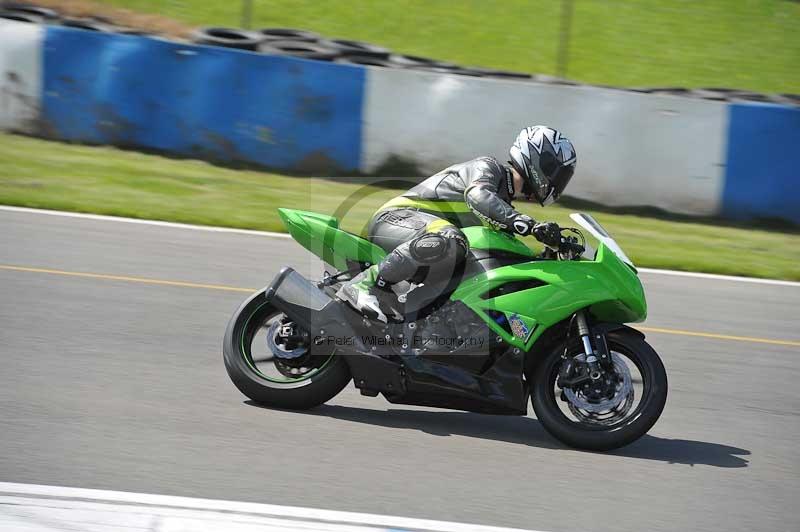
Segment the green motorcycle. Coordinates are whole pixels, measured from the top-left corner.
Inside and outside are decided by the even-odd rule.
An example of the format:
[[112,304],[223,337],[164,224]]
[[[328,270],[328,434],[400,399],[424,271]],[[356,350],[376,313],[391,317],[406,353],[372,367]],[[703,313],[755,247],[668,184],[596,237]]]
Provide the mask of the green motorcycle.
[[305,409],[320,405],[337,395],[351,380],[364,396],[383,395],[389,402],[509,415],[526,415],[529,397],[538,419],[549,433],[569,446],[594,450],[609,450],[629,444],[644,435],[659,418],[667,398],[667,378],[663,364],[642,333],[623,324],[644,321],[647,311],[644,291],[634,266],[619,246],[591,216],[573,213],[572,220],[600,242],[595,250],[587,245],[583,231],[575,228],[562,229],[562,245],[537,254],[516,237],[481,226],[462,229],[470,242],[470,254],[451,278],[439,284],[413,286],[399,298],[405,309],[403,322],[390,324],[369,320],[333,296],[341,284],[382,259],[387,251],[362,238],[339,228],[336,218],[300,210],[279,209],[280,216],[294,239],[331,267],[320,282],[312,282],[290,268],[284,268],[269,285],[246,300],[231,318],[224,337],[224,360],[229,376],[240,391],[256,403],[280,408]]

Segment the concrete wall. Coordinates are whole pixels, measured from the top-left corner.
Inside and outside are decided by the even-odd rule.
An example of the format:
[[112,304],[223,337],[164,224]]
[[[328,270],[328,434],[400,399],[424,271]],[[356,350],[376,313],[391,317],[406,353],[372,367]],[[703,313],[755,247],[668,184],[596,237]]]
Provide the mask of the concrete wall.
[[561,129],[577,144],[578,170],[567,195],[615,206],[652,206],[678,213],[740,217],[780,217],[800,223],[800,108],[760,104],[738,104],[590,87],[571,87],[309,61],[139,37],[4,21],[0,25],[0,128],[28,132],[66,140],[164,151],[184,156],[258,164],[274,168],[320,173],[359,171],[372,172],[394,156],[414,162],[424,173],[431,174],[453,163],[489,153],[505,160],[510,142],[523,126],[544,123]]
[[363,163],[367,170],[374,169],[389,156],[395,155],[417,161],[426,172],[433,172],[456,161],[488,153],[506,161],[509,145],[523,126],[541,123],[557,127],[576,143],[579,168],[567,194],[609,205],[649,205],[680,213],[711,214],[718,212],[723,185],[727,120],[727,107],[725,103],[666,96],[657,96],[606,89],[561,86],[405,72],[401,70],[375,69],[368,74],[363,147]]
[[0,20],[0,129],[31,133],[35,132],[40,112],[42,69],[41,57],[43,33],[40,26]]

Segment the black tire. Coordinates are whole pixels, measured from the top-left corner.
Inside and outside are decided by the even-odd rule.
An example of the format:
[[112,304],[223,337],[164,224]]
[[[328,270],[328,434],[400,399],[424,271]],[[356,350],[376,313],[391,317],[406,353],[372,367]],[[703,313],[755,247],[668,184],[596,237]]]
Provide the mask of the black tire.
[[192,42],[199,44],[232,48],[253,51],[257,49],[260,43],[266,39],[257,33],[234,28],[214,27],[197,28],[193,33],[191,38]]
[[391,54],[388,59],[392,66],[399,68],[438,67],[454,67],[454,64],[425,57],[399,54]]
[[273,55],[284,55],[306,59],[325,61],[330,61],[337,57],[338,53],[316,43],[296,40],[280,40],[276,41],[267,41],[258,46],[258,52]]
[[143,29],[126,27],[117,27],[113,32],[124,35],[139,36],[143,37],[146,36],[148,37],[157,36],[157,33]]
[[45,19],[37,15],[14,10],[5,10],[0,12],[0,19],[12,20],[14,21],[31,23],[36,24],[41,24],[45,22]]
[[784,98],[788,103],[788,104],[793,105],[800,106],[800,94],[783,93],[779,95]]
[[3,2],[0,6],[5,10],[19,12],[28,14],[40,17],[46,21],[53,21],[59,18],[58,12],[52,9],[19,2]]
[[469,69],[473,71],[478,72],[487,77],[496,78],[529,80],[532,78],[531,74],[511,71],[497,70],[479,67],[470,67]]
[[257,403],[267,406],[299,410],[312,408],[326,402],[338,394],[348,383],[351,379],[349,368],[343,358],[334,354],[319,370],[301,381],[274,382],[270,380],[256,370],[248,361],[249,354],[246,347],[261,324],[280,313],[265,301],[264,289],[252,296],[240,306],[230,320],[225,333],[223,344],[224,363],[229,376],[237,388],[246,396]]
[[389,49],[380,46],[358,41],[343,39],[332,39],[319,42],[324,46],[340,55],[348,55],[350,54],[362,56],[370,56],[383,59],[388,59],[391,53]]
[[368,56],[358,55],[347,55],[336,58],[333,62],[347,64],[372,66],[383,67],[390,67],[394,66],[389,60],[367,55]]
[[268,41],[281,40],[290,40],[308,42],[316,42],[322,39],[322,38],[319,34],[306,30],[291,28],[263,28],[256,31]]
[[91,31],[102,32],[111,32],[114,28],[108,24],[91,19],[73,18],[66,18],[61,20],[61,25],[63,26]]
[[475,77],[484,77],[484,74],[478,71],[467,68],[456,66],[435,66],[422,66],[413,68],[416,70],[440,73],[457,75]]
[[563,344],[551,351],[538,365],[531,380],[532,384],[531,400],[538,420],[549,433],[562,442],[572,447],[596,451],[605,451],[615,449],[629,444],[643,436],[656,422],[661,414],[666,403],[668,386],[666,372],[658,355],[643,338],[632,332],[626,331],[615,331],[607,335],[609,350],[625,354],[636,366],[643,378],[643,393],[639,404],[629,417],[615,425],[590,428],[568,418],[559,408],[554,387],[564,348]]

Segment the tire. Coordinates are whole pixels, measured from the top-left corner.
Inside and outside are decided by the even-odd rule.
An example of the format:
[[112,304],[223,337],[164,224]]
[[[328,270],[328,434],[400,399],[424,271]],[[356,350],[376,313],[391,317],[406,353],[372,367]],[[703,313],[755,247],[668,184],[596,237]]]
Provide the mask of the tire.
[[300,410],[309,409],[324,403],[336,396],[348,383],[351,379],[349,368],[343,358],[334,353],[327,358],[325,363],[307,377],[282,381],[273,380],[258,371],[249,354],[249,347],[245,347],[265,322],[280,313],[265,301],[264,289],[252,296],[240,306],[230,320],[225,333],[223,344],[223,356],[226,369],[235,386],[246,396],[258,404],[274,407]]
[[41,18],[48,22],[57,20],[59,16],[58,12],[54,10],[25,3],[13,2],[3,2],[0,6],[3,10],[29,14],[29,15],[33,15]]
[[325,61],[331,61],[337,57],[337,53],[317,43],[293,40],[280,40],[276,41],[267,41],[258,46],[258,52],[273,55],[283,55],[306,59]]
[[159,35],[151,31],[146,30],[137,28],[123,27],[119,27],[114,30],[114,32],[122,35],[126,35],[144,37],[151,37]]
[[780,94],[780,96],[785,99],[788,103],[788,104],[793,105],[800,106],[800,95],[796,94],[786,93]]
[[105,23],[96,21],[96,20],[76,18],[66,18],[61,21],[62,26],[86,30],[89,31],[104,32],[108,32],[112,31],[113,27]]
[[256,31],[268,41],[279,40],[290,40],[308,42],[317,42],[323,38],[318,34],[313,32],[300,29],[290,28],[263,28]]
[[456,66],[448,67],[450,66],[425,66],[415,67],[414,70],[457,75],[475,77],[484,77],[484,74],[478,71],[462,67]]
[[199,28],[193,32],[191,39],[193,43],[216,46],[255,51],[260,43],[264,41],[263,37],[256,33],[233,28],[215,27],[206,27],[204,28]]
[[450,68],[455,66],[454,64],[419,56],[396,54],[391,54],[389,57],[389,61],[393,67],[402,68],[435,67],[439,67]]
[[531,74],[511,71],[497,70],[478,67],[470,67],[470,70],[478,72],[487,77],[494,78],[512,79],[529,80],[532,78]]
[[45,19],[37,15],[32,14],[14,10],[5,10],[0,12],[0,19],[12,20],[14,21],[31,23],[36,24],[41,24],[45,22]]
[[[558,440],[572,447],[595,451],[605,451],[615,449],[629,444],[643,436],[656,422],[661,414],[666,403],[668,386],[666,372],[658,355],[642,337],[627,331],[615,331],[606,335],[610,351],[622,353],[634,363],[643,377],[643,388],[642,399],[629,417],[610,427],[589,427],[576,421],[569,419],[559,408],[554,385],[565,346],[562,344],[549,353],[537,366],[531,379],[532,385],[531,399],[536,416],[545,429]],[[579,344],[574,344],[576,350],[581,351]]]
[[386,48],[368,43],[358,41],[343,39],[332,39],[319,42],[324,46],[342,56],[351,54],[361,56],[370,56],[382,59],[388,59],[390,55],[390,50]]
[[347,64],[373,66],[388,68],[394,66],[389,60],[384,59],[368,55],[367,56],[359,55],[347,55],[336,58],[333,62]]

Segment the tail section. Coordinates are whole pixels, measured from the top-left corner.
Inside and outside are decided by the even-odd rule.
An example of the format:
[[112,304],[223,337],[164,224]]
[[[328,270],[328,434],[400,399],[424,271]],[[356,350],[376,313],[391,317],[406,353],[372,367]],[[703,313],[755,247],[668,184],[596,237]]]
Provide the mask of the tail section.
[[280,208],[278,212],[288,231],[297,242],[307,249],[338,270],[346,270],[356,266],[358,270],[378,262],[385,256],[385,252],[379,247],[365,239],[341,229],[336,218],[311,212],[292,209]]

